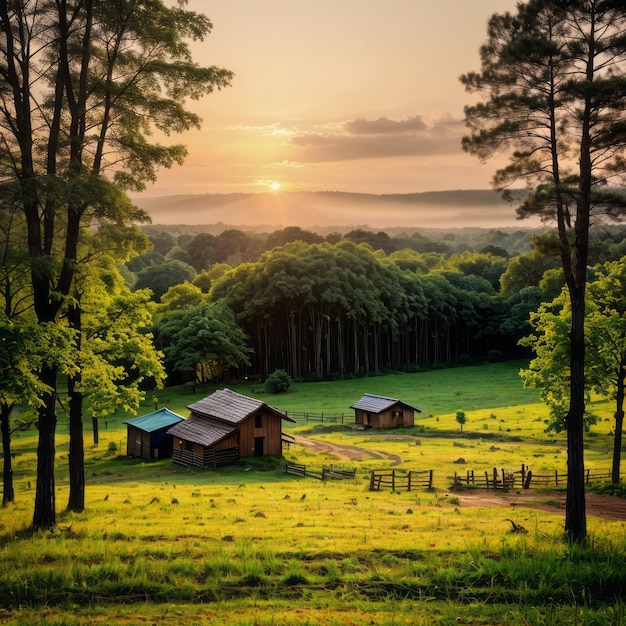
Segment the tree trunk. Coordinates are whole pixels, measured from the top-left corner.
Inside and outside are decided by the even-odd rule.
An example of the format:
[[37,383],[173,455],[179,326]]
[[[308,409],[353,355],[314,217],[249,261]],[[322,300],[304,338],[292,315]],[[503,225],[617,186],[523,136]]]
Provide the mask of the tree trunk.
[[14,501],[14,492],[13,483],[12,464],[10,434],[9,420],[12,409],[12,405],[2,404],[0,411],[0,429],[2,437],[2,444],[4,460],[3,463],[3,496],[2,507],[6,506],[7,503]]
[[75,512],[83,512],[85,507],[85,483],[84,460],[84,440],[82,414],[82,392],[75,390],[79,382],[79,376],[69,379],[69,430],[70,434],[69,449],[69,496],[67,510]]
[[572,311],[572,322],[570,334],[570,400],[568,413],[566,418],[568,458],[567,466],[568,478],[567,488],[565,530],[571,541],[582,542],[587,535],[584,471],[584,423],[585,399],[584,395],[585,383],[584,365],[585,353],[584,328],[585,312],[585,290],[583,286],[572,286],[570,292]]
[[38,428],[39,434],[37,452],[37,472],[35,501],[32,527],[34,531],[50,530],[54,528],[56,524],[54,463],[55,459],[56,403],[56,379],[57,367],[44,367],[41,374],[41,381],[48,385],[52,391],[43,395],[42,399],[44,404],[39,410]]
[[612,470],[612,482],[616,484],[620,482],[621,449],[622,445],[622,436],[624,416],[624,391],[626,375],[626,354],[622,359],[619,369],[617,379],[616,401],[614,442]]
[[[84,511],[85,493],[84,452],[84,441],[82,415],[83,395],[80,389],[82,378],[80,370],[73,376],[68,376],[69,408],[69,430],[70,434],[69,449],[69,497],[67,510],[80,513]],[[77,350],[80,350],[81,336],[81,314],[80,305],[76,304],[68,309],[68,319],[71,325],[77,332]]]

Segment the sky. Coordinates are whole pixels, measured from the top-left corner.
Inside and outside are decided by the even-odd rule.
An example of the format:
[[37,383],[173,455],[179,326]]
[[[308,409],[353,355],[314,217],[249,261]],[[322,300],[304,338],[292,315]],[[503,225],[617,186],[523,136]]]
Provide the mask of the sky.
[[207,14],[214,26],[205,42],[192,44],[193,59],[201,65],[224,67],[236,73],[232,85],[187,106],[202,117],[202,128],[174,138],[189,148],[185,165],[159,171],[157,184],[149,185],[142,197],[182,194],[279,192],[284,191],[340,191],[377,194],[408,193],[456,189],[488,189],[496,166],[492,161],[484,164],[462,151],[460,143],[465,130],[462,107],[477,101],[477,97],[466,93],[458,76],[479,69],[479,47],[485,40],[487,20],[494,13],[515,9],[516,0],[190,0],[187,8]]

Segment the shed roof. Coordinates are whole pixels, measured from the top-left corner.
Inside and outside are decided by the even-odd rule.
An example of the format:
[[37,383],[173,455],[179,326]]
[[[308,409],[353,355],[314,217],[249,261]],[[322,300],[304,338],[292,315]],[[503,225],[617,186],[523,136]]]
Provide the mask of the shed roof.
[[362,398],[351,406],[351,408],[357,409],[374,413],[381,413],[397,405],[412,409],[417,412],[421,413],[420,409],[398,399],[366,393],[362,397]]
[[197,414],[225,421],[231,424],[237,424],[252,414],[263,408],[279,416],[285,420],[294,421],[282,412],[268,405],[261,401],[235,392],[227,388],[216,391],[212,394],[188,406],[191,411]]
[[170,427],[185,419],[183,417],[175,413],[164,407],[164,408],[123,422],[145,432],[151,433],[162,429]]
[[177,424],[167,431],[170,435],[205,446],[211,446],[237,430],[236,426],[234,426],[192,415],[188,418]]

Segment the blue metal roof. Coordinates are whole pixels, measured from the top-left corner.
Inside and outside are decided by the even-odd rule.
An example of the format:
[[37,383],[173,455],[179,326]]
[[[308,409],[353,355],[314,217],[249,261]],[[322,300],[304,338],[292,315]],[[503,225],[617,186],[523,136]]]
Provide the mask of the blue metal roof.
[[164,428],[168,428],[184,420],[184,418],[166,408],[164,408],[124,422],[141,430],[149,433],[157,431]]

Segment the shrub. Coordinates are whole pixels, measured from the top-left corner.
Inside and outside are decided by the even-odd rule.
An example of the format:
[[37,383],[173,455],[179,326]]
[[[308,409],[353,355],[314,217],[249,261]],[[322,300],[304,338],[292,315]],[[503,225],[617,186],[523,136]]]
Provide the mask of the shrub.
[[290,387],[292,380],[288,373],[281,369],[275,371],[268,376],[265,382],[265,391],[272,393],[283,393]]

